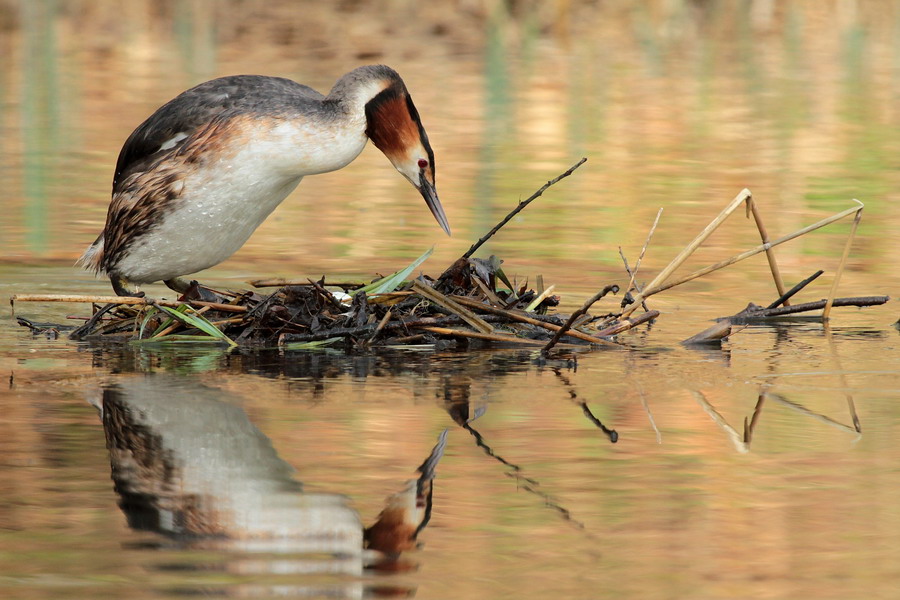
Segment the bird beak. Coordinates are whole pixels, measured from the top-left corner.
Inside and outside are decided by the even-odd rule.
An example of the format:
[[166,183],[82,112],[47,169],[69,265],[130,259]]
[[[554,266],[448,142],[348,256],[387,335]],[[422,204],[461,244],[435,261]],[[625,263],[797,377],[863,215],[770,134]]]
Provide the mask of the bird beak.
[[421,172],[419,179],[420,184],[418,188],[431,212],[439,224],[449,237],[451,234],[449,223],[435,189],[434,185],[426,179],[424,172]]

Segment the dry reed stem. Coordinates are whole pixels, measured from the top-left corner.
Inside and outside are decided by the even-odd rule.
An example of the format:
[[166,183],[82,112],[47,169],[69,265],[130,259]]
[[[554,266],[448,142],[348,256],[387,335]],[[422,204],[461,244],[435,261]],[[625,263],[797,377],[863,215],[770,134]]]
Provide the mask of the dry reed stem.
[[[638,304],[645,298],[733,264],[762,252],[770,248],[795,239],[810,232],[828,225],[860,210],[863,204],[855,200],[860,206],[847,209],[766,244],[763,244],[719,262],[694,272],[673,282],[663,283],[677,267],[681,265],[688,256],[687,251],[692,252],[696,250],[696,239],[677,256],[651,283],[646,286],[644,291],[635,297],[635,303],[623,312],[623,316],[627,316],[636,310]],[[734,210],[732,202],[726,210]]]
[[[861,202],[857,211],[847,240],[842,255],[835,277],[828,295],[828,298],[822,316],[823,321],[828,321],[837,289],[848,258],[849,254],[862,214],[863,207]],[[859,202],[855,198],[854,201]]]
[[226,312],[247,312],[248,308],[241,306],[193,300],[182,302],[178,301],[158,300],[144,298],[116,296],[66,295],[60,294],[27,294],[23,295],[13,295],[10,300],[12,306],[16,301],[23,302],[52,302],[87,303],[146,306],[159,305],[174,308],[186,304],[192,307],[205,307]]
[[532,312],[553,292],[555,288],[555,284],[553,284],[548,287],[539,293],[539,295],[525,308],[526,312]]
[[[785,294],[785,288],[775,257],[774,253],[770,247],[766,251],[766,256],[776,287],[778,294],[783,297]],[[751,212],[760,235],[762,243],[765,244],[769,242],[768,234],[761,217],[757,204],[751,196],[747,201],[749,211]],[[786,297],[784,301],[785,305],[789,304]]]
[[458,316],[478,331],[485,334],[490,334],[494,332],[494,328],[471,311],[440,292],[423,284],[418,281],[413,281],[412,289],[421,296]]
[[[460,296],[453,296],[454,300],[471,308],[487,312],[513,320],[544,328],[555,333],[561,328],[561,326],[537,320],[510,310],[500,308],[484,304],[477,300],[471,298]],[[575,329],[571,329],[564,334],[593,344],[607,347],[622,348],[622,346],[613,342],[594,336],[587,334]]]
[[705,241],[738,206],[752,196],[750,191],[745,187],[691,242],[645,287],[645,291],[640,293],[635,296],[633,304],[623,312],[623,316],[627,316],[634,312],[644,299],[650,295],[659,286],[692,255],[701,244]]

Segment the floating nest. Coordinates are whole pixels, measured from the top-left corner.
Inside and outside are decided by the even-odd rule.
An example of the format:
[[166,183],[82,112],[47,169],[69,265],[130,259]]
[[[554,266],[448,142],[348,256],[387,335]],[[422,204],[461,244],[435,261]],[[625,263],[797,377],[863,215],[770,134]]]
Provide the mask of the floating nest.
[[[116,297],[15,295],[10,301],[52,301],[91,302],[95,310],[79,328],[37,323],[19,316],[19,323],[37,333],[54,336],[66,331],[71,339],[91,341],[125,341],[137,344],[213,342],[237,346],[276,346],[294,350],[329,345],[353,349],[419,344],[509,344],[539,347],[545,355],[558,346],[588,346],[621,347],[612,337],[636,326],[652,322],[660,313],[647,307],[646,298],[765,251],[779,297],[764,307],[751,304],[735,315],[719,318],[716,324],[684,342],[717,344],[751,322],[820,309],[825,320],[834,306],[868,306],[886,303],[888,296],[834,297],[863,208],[861,203],[779,239],[770,240],[749,190],[744,190],[649,283],[641,287],[635,277],[662,212],[661,208],[633,269],[622,254],[629,280],[617,311],[591,316],[589,308],[604,295],[619,292],[619,285],[606,285],[570,315],[550,314],[561,301],[539,276],[535,288],[510,281],[497,258],[474,258],[475,252],[528,204],[585,162],[584,158],[523,201],[437,278],[421,275],[413,279],[414,270],[431,254],[430,250],[402,270],[367,284],[314,281],[251,281],[254,290],[235,292],[193,286],[177,301]],[[771,248],[841,219],[856,215],[827,299],[792,305],[789,300],[823,273],[819,271],[786,291]],[[729,215],[744,204],[753,216],[763,244],[675,280],[673,274]]]

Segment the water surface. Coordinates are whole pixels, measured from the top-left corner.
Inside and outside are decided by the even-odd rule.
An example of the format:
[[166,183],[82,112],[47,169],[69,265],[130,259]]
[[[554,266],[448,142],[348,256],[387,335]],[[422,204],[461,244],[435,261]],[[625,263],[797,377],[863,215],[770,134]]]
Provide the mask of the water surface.
[[[150,598],[191,595],[341,597],[414,593],[421,598],[708,598],[894,598],[900,565],[898,332],[896,308],[836,309],[828,325],[811,318],[748,327],[719,348],[688,349],[678,342],[753,301],[765,305],[777,295],[760,255],[728,270],[650,299],[662,315],[653,326],[621,335],[625,351],[598,351],[546,361],[529,349],[402,348],[366,355],[188,347],[157,350],[92,346],[32,335],[9,318],[0,321],[0,587],[5,598]],[[9,2],[0,9],[0,179],[0,298],[19,293],[107,293],[108,285],[70,266],[103,226],[115,156],[128,133],[157,106],[190,85],[218,75],[251,72],[291,77],[325,91],[340,74],[363,62],[386,62],[402,72],[437,152],[438,187],[455,235],[444,239],[416,193],[373,147],[340,172],[308,178],[236,256],[201,276],[210,283],[235,287],[258,276],[361,278],[396,270],[435,244],[424,270],[436,275],[521,199],[585,155],[589,162],[518,216],[482,252],[498,254],[517,281],[556,283],[566,313],[606,283],[625,283],[618,246],[633,264],[659,207],[665,210],[638,279],[649,280],[744,186],[753,190],[772,236],[783,235],[863,200],[867,206],[839,291],[840,295],[898,295],[897,106],[900,8],[894,2],[782,3],[763,2],[517,5],[511,13],[492,3],[347,3],[299,8],[288,2],[200,2],[171,3]],[[370,568],[356,550],[361,528],[374,522],[387,497],[403,489],[446,428],[450,432],[434,485],[431,521],[392,573]],[[238,535],[178,536],[172,528],[207,524],[210,507],[240,507],[245,518],[297,527],[319,505],[332,510],[347,547],[262,546]],[[827,295],[850,227],[844,222],[776,249],[788,286],[822,268],[827,272],[801,299],[816,300]],[[758,235],[739,210],[691,261],[692,269],[758,244]],[[16,312],[40,322],[63,323],[85,314],[86,306],[19,303]],[[145,459],[129,462],[116,452],[123,430]],[[596,306],[597,313],[616,308],[612,297]]]

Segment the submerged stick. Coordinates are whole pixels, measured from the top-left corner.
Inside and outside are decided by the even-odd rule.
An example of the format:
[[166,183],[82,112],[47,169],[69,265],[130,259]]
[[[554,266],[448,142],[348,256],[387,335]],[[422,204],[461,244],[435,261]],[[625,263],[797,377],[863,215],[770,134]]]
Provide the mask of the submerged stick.
[[551,339],[544,347],[541,352],[545,357],[553,347],[568,330],[571,329],[576,320],[582,315],[586,313],[594,303],[609,293],[616,293],[620,290],[616,284],[606,286],[585,302],[582,307],[575,311],[568,320],[554,335]]
[[531,202],[542,195],[548,188],[570,175],[588,159],[584,157],[563,173],[548,182],[528,198],[522,201],[500,222],[474,244],[462,256],[463,259],[468,259],[486,242]]

